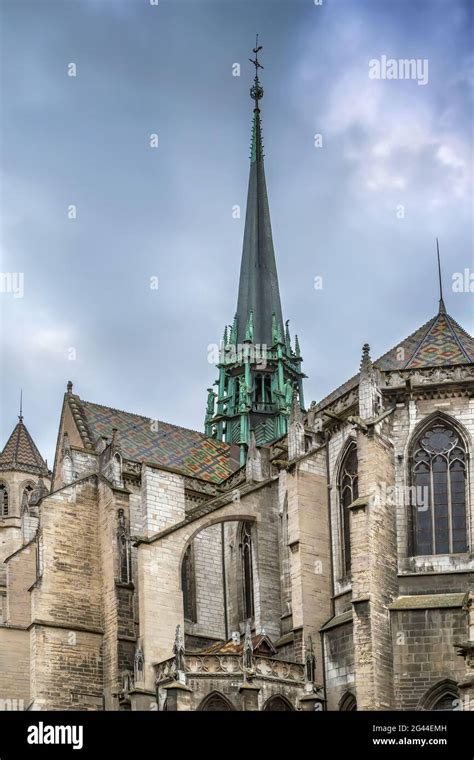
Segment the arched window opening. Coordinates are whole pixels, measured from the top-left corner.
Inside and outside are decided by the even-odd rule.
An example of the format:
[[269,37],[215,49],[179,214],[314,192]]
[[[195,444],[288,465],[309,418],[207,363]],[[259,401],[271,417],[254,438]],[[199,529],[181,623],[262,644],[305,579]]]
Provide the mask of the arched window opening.
[[349,507],[358,497],[358,468],[357,447],[354,442],[348,449],[345,454],[340,467],[338,487],[339,495],[342,534],[341,538],[342,570],[345,577],[350,576],[351,566],[350,523],[350,512]]
[[466,451],[462,439],[455,429],[443,420],[438,420],[422,432],[415,441],[411,461],[411,484],[410,495],[413,532],[413,552],[415,556],[466,552],[468,550],[466,518]]
[[271,375],[267,373],[263,374],[258,374],[255,376],[254,395],[255,409],[258,411],[270,411],[271,409],[272,398],[271,391]]
[[244,522],[241,529],[240,540],[241,561],[242,569],[242,590],[243,616],[246,621],[254,616],[253,570],[252,551],[252,525],[248,522]]
[[181,568],[181,582],[183,597],[184,615],[186,621],[193,622],[197,622],[195,580],[194,563],[192,543],[187,548],[184,556]]
[[339,711],[357,711],[357,702],[355,696],[350,692],[346,692],[341,699],[339,703]]
[[459,691],[457,684],[450,679],[445,679],[431,687],[420,702],[419,709],[425,710],[444,711],[454,711],[459,709],[460,698]]
[[458,709],[459,701],[459,697],[451,692],[447,692],[438,699],[433,706],[432,709],[436,711],[452,711]]
[[268,699],[263,708],[263,711],[293,711],[293,707],[286,698],[280,695],[276,695]]
[[209,695],[203,700],[198,708],[198,711],[231,711],[234,709],[230,702],[221,694],[217,692],[214,692]]
[[21,497],[21,510],[22,512],[26,510],[28,506],[29,502],[30,496],[33,490],[33,485],[31,484],[27,484],[23,489]]
[[0,517],[4,517],[8,516],[9,512],[9,496],[8,489],[5,483],[0,483]]

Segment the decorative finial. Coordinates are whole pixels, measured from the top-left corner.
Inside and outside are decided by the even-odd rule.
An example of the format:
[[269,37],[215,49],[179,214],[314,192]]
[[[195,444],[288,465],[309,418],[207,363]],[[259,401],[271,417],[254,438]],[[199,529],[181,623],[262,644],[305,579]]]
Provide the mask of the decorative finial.
[[263,67],[258,60],[258,54],[262,47],[258,45],[258,34],[256,40],[256,45],[253,51],[255,55],[255,59],[249,59],[251,63],[255,66],[255,72],[254,83],[250,90],[250,95],[254,102],[254,112],[252,130],[251,153],[250,158],[252,163],[263,160],[263,147],[262,132],[260,118],[259,100],[263,97],[264,91],[259,81],[258,70]]
[[20,412],[18,418],[21,424],[23,422],[22,405],[22,388],[20,391]]
[[72,394],[73,386],[73,385],[72,381],[69,380],[67,384],[67,392],[70,396]]
[[291,353],[291,341],[289,329],[289,321],[291,320],[286,320],[285,325],[285,340],[286,346],[288,353]]
[[250,624],[249,620],[247,620],[246,625],[245,636],[243,648],[243,661],[244,677],[250,675],[253,671],[253,644],[252,640]]
[[295,335],[295,347],[294,352],[296,357],[300,358],[301,356],[301,352],[298,337],[298,335]]
[[372,367],[372,363],[370,355],[370,347],[368,343],[365,343],[362,348],[362,356],[360,366],[360,371],[368,370],[370,371]]
[[446,313],[446,310],[443,298],[442,283],[441,269],[440,262],[440,258],[439,245],[438,238],[436,238],[437,250],[438,269],[439,281],[439,290],[440,294],[439,305],[439,313]]
[[258,101],[262,98],[264,93],[263,89],[260,84],[258,74],[258,69],[263,67],[258,60],[258,54],[262,47],[258,45],[258,33],[256,36],[256,44],[253,52],[255,55],[255,59],[248,59],[255,67],[255,73],[254,84],[250,90],[251,97],[255,102],[255,109],[259,110],[258,109]]
[[173,646],[173,651],[175,662],[175,678],[180,681],[185,681],[185,644],[184,637],[181,631],[181,627],[178,623],[176,627],[175,638]]

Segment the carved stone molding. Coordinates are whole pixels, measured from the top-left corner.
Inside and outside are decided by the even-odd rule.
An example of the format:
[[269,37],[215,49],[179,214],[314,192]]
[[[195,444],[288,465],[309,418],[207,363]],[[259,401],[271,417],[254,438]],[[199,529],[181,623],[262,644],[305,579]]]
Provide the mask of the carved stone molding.
[[[194,677],[239,677],[244,678],[244,672],[241,654],[207,654],[186,653],[184,659],[186,675]],[[254,659],[254,677],[270,681],[277,681],[302,687],[305,681],[304,664],[280,660],[256,655]],[[159,663],[154,666],[157,683],[176,678],[174,657]]]

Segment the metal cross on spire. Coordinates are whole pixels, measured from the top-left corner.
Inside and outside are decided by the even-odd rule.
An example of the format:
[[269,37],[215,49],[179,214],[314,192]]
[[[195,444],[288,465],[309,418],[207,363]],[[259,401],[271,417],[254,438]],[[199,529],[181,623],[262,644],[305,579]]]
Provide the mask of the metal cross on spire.
[[18,418],[21,423],[23,421],[22,404],[22,388],[20,391],[20,413]]
[[262,47],[258,45],[258,33],[256,36],[256,43],[254,48],[252,52],[255,54],[255,59],[248,59],[255,66],[255,72],[254,85],[251,87],[250,92],[251,97],[255,102],[255,108],[258,109],[258,101],[262,98],[264,93],[263,89],[260,84],[258,74],[258,69],[263,69],[264,68],[260,63],[258,59],[258,54]]

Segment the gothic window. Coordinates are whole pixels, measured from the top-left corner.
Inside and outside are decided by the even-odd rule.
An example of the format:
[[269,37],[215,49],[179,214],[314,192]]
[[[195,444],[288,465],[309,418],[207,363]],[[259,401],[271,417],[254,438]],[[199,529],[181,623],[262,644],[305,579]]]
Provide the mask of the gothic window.
[[241,527],[240,540],[240,545],[242,572],[242,592],[243,618],[247,620],[254,617],[253,571],[252,562],[252,537],[251,533],[252,525],[248,522],[244,522]]
[[357,711],[357,704],[355,696],[350,692],[346,692],[341,699],[339,703],[339,711]]
[[198,711],[232,711],[234,708],[226,698],[221,694],[217,692],[214,692],[210,694],[203,700],[198,708]]
[[466,449],[458,433],[442,419],[432,423],[430,427],[419,435],[414,444],[411,462],[411,511],[413,532],[413,552],[415,556],[466,552],[468,550],[466,520]]
[[8,489],[5,483],[0,483],[0,518],[3,517],[8,516],[9,512],[9,496]]
[[31,493],[33,490],[33,486],[32,484],[28,484],[23,488],[21,498],[21,511],[23,512],[28,506],[29,500]]
[[184,556],[181,568],[181,583],[183,595],[184,616],[186,621],[197,622],[195,584],[195,580],[192,543],[187,548]]
[[458,686],[455,682],[449,679],[446,679],[437,683],[429,689],[420,702],[419,709],[425,710],[446,711],[454,711],[459,709],[460,698]]
[[286,698],[280,695],[276,695],[268,699],[263,708],[263,711],[291,711],[294,709]]
[[339,501],[341,520],[341,539],[342,570],[345,577],[350,574],[351,566],[350,525],[350,512],[349,507],[358,497],[358,468],[357,447],[355,443],[352,443],[346,452],[342,461],[339,473],[338,492],[339,490]]

